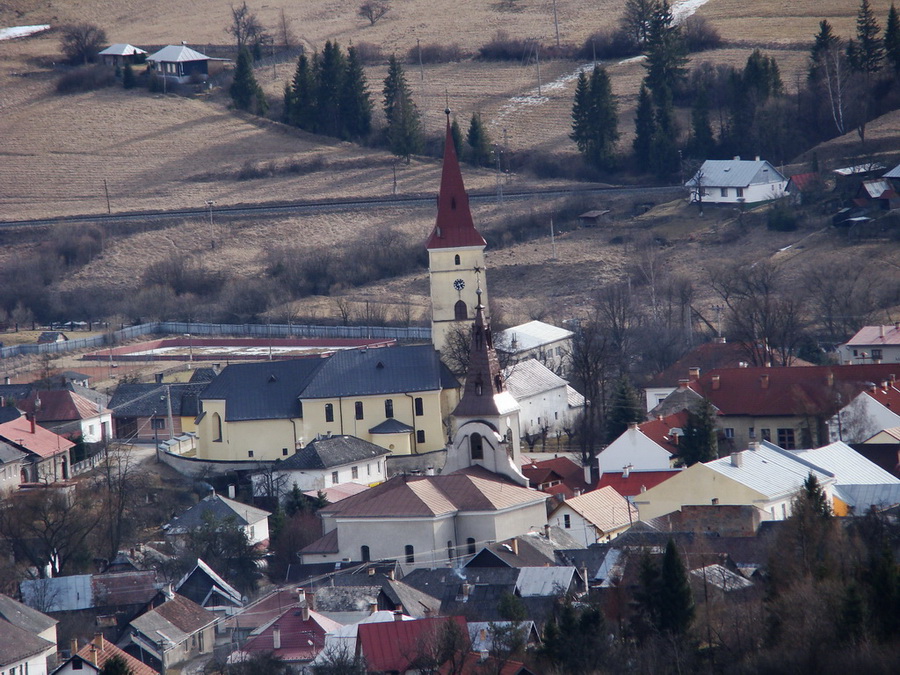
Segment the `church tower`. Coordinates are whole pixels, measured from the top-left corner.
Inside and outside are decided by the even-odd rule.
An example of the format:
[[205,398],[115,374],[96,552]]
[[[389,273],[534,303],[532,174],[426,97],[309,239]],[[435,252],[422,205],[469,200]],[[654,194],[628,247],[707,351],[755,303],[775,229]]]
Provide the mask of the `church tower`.
[[506,388],[494,347],[489,322],[485,319],[481,288],[476,288],[475,320],[472,327],[468,366],[462,398],[452,414],[452,420],[455,430],[442,473],[446,473],[473,466],[480,466],[526,487],[529,481],[521,472],[522,463],[519,439],[519,405]]
[[[429,255],[429,272],[432,309],[432,341],[437,351],[442,351],[447,341],[447,334],[457,326],[466,326],[474,319],[477,300],[476,289],[484,285],[485,248],[487,243],[474,226],[450,127],[450,110],[446,109],[447,123],[444,155],[436,223],[427,241],[426,247]],[[483,294],[482,300],[487,306],[487,295]]]

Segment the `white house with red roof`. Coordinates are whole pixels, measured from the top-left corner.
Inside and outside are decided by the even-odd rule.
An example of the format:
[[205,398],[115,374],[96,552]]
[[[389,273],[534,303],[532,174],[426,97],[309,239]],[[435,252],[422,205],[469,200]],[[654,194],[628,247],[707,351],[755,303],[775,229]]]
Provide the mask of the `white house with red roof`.
[[71,441],[36,424],[33,416],[20,415],[0,424],[0,440],[26,454],[20,471],[22,483],[45,483],[66,480],[70,477],[71,463],[70,450],[76,445]]
[[900,426],[900,389],[895,381],[885,380],[877,384],[873,383],[869,389],[860,393],[834,415],[828,422],[829,438],[832,442],[841,440],[848,443],[862,443],[880,431]]
[[900,321],[890,325],[864,326],[845,343],[836,348],[842,364],[900,363]]
[[633,424],[603,450],[598,455],[601,474],[608,472],[620,472],[627,469],[637,471],[653,471],[666,470],[673,467],[678,453],[678,439],[682,434],[682,429],[687,422],[687,411],[682,411],[665,417],[638,424]]
[[228,658],[229,663],[239,662],[259,654],[271,654],[292,667],[299,669],[313,661],[322,650],[325,644],[326,634],[342,629],[342,624],[308,608],[307,603],[303,602],[287,609],[270,621],[252,632],[239,651],[232,653]]
[[81,435],[86,443],[98,443],[112,437],[112,410],[68,389],[58,390],[33,390],[28,397],[18,402],[16,407],[28,414],[32,414],[39,425],[54,432],[72,437]]

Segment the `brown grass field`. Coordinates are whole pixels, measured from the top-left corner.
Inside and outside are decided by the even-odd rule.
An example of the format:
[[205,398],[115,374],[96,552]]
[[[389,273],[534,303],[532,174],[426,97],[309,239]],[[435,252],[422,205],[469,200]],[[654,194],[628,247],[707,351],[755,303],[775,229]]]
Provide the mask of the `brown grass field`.
[[[0,220],[106,212],[103,179],[108,183],[112,211],[197,207],[212,199],[220,205],[341,196],[377,196],[390,194],[394,161],[386,152],[328,140],[231,112],[222,91],[192,98],[114,89],[62,97],[52,91],[57,77],[50,64],[58,57],[58,34],[0,42]],[[702,221],[678,203],[656,220],[630,218],[630,203],[615,203],[616,229],[579,230],[559,237],[554,260],[548,238],[490,252],[490,280],[510,321],[547,311],[559,317],[583,311],[592,290],[623,275],[633,251],[609,241],[620,230],[636,241],[662,230],[677,248],[669,251],[674,269],[701,278],[704,265],[715,259],[765,258],[809,233],[748,232],[726,245],[720,234],[734,214],[712,211]],[[390,226],[423,240],[433,221],[433,207],[236,222],[214,218],[215,252],[209,250],[210,227],[205,218],[110,240],[100,258],[64,282],[67,289],[100,282],[127,292],[137,287],[143,266],[179,251],[210,267],[255,276],[263,269],[265,251],[275,245],[301,242],[313,255],[319,247],[336,246],[367,229]],[[441,134],[447,97],[464,128],[473,110],[481,113],[495,139],[516,150],[535,149],[575,156],[568,137],[576,61],[541,61],[542,96],[537,98],[537,73],[534,64],[465,62],[406,68],[428,135]],[[545,44],[553,43],[552,0],[515,0],[516,11],[503,10],[499,2],[438,4],[429,0],[405,0],[374,26],[355,16],[359,0],[274,4],[248,3],[267,26],[275,27],[283,7],[296,37],[309,48],[320,49],[326,39],[373,43],[387,53],[403,54],[416,43],[457,44],[472,52],[500,29],[515,37],[537,37]],[[111,41],[146,45],[185,42],[203,51],[205,45],[228,43],[229,3],[198,0],[176,12],[163,0],[14,0],[0,4],[0,26],[91,21],[104,27]],[[772,51],[790,90],[805,71],[808,45],[822,18],[828,18],[839,35],[853,32],[857,3],[849,0],[785,4],[771,0],[711,0],[698,9],[733,47],[695,55],[694,59],[741,66],[755,45]],[[578,45],[595,30],[616,24],[623,2],[557,0],[561,41]],[[639,61],[606,63],[620,106],[621,147],[630,145],[637,92],[644,71]],[[427,284],[423,273],[347,293],[357,302],[409,303],[425,312]],[[400,193],[434,193],[438,189],[440,162],[421,157],[396,167]],[[814,236],[793,253],[798,267],[847,255],[831,236]],[[324,169],[304,176],[285,173],[266,178],[237,180],[245,164],[281,166],[321,158]],[[870,124],[869,135],[890,151],[899,151],[900,113]],[[257,78],[271,97],[278,98],[294,67],[290,63],[258,71]],[[545,205],[481,205],[474,209],[477,223],[492,222]],[[464,168],[467,188],[492,190],[495,178],[491,170]],[[334,315],[334,299],[312,297],[296,309],[312,316]],[[852,253],[896,263],[893,247],[856,246]],[[828,156],[855,152],[856,136],[851,134],[822,148]],[[36,240],[0,249],[0,262],[28,254]],[[378,103],[384,65],[366,70],[374,100]],[[534,185],[535,179],[513,175],[510,187]],[[882,24],[890,2],[872,2]]]

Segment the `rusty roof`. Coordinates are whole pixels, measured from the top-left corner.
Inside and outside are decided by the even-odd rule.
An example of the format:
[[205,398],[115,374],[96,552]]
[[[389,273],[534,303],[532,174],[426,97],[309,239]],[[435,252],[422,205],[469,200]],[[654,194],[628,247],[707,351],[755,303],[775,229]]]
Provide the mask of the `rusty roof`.
[[404,672],[409,669],[416,658],[434,646],[440,633],[448,624],[455,623],[462,635],[468,636],[466,620],[461,617],[438,617],[419,619],[412,621],[395,621],[360,624],[358,630],[359,647],[365,659],[367,667],[372,671],[395,671]]
[[108,660],[117,656],[123,660],[128,667],[131,675],[157,675],[157,671],[132,656],[101,636],[100,634],[78,651],[76,655],[102,669]]
[[36,425],[32,431],[30,422],[24,415],[7,422],[0,424],[0,438],[21,449],[44,458],[48,458],[67,451],[75,445],[73,442],[48,430]]
[[19,402],[17,407],[27,413],[33,413],[38,423],[80,420],[94,418],[102,414],[111,413],[109,409],[96,403],[81,395],[66,389],[59,390],[44,390],[40,391],[32,390],[27,398]]

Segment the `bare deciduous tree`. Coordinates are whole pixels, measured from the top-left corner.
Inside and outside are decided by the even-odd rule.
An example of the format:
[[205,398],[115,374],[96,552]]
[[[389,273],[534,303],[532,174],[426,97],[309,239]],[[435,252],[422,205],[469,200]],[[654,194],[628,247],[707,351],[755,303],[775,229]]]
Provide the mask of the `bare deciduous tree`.
[[238,52],[245,47],[252,51],[254,47],[267,41],[269,37],[266,30],[254,12],[249,9],[245,1],[239,7],[231,6],[232,24],[224,30],[234,37]]
[[359,16],[366,19],[373,25],[385,15],[390,9],[390,3],[386,0],[368,0],[359,6],[358,13]]
[[66,26],[62,29],[61,48],[67,59],[74,64],[87,64],[97,61],[99,52],[107,41],[106,31],[94,24],[86,23],[79,23]]

